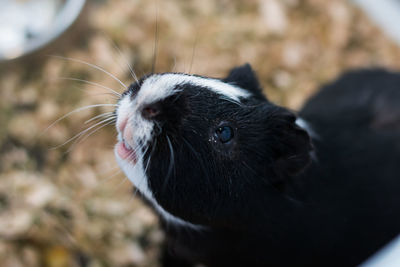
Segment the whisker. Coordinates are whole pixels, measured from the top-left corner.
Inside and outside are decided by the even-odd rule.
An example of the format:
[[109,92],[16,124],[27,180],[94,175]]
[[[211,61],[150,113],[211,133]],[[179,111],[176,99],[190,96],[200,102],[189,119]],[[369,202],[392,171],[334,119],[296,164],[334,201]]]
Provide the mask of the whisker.
[[155,72],[157,56],[158,44],[159,35],[158,32],[159,31],[158,26],[159,28],[158,21],[158,3],[156,0],[156,20],[155,37],[155,42],[153,50],[153,59],[151,73],[153,73]]
[[[133,147],[132,153],[131,151],[129,155],[128,156],[128,157],[133,156],[131,155],[135,154],[135,150],[137,152],[136,155],[138,157],[138,161],[141,161],[143,159],[143,155],[142,157],[139,152],[143,147],[143,145],[137,145],[137,147],[136,145],[134,149]],[[141,184],[137,184],[139,185],[133,185],[135,190],[134,189],[133,196],[134,197],[135,197]],[[142,179],[140,183],[141,183],[146,179]],[[147,148],[145,152],[147,151],[148,147]]]
[[[155,150],[155,148],[157,144],[157,139],[155,139],[152,149],[147,160],[146,165],[144,172],[145,173],[146,173],[148,168],[150,164],[151,158]],[[147,153],[149,146],[145,149],[147,150],[142,154],[145,155]]]
[[156,126],[158,131],[157,134],[161,134],[162,132],[162,128],[159,122],[155,122],[155,126]]
[[[144,170],[144,173],[146,173],[150,163],[150,157],[147,161],[146,166]],[[150,147],[147,147],[143,154],[144,156],[146,154],[149,148]]]
[[184,143],[186,143],[186,144],[192,152],[197,159],[204,174],[207,178],[207,179],[211,185],[211,181],[210,183],[207,172],[202,160],[201,159],[198,152],[194,149],[192,145],[185,139],[187,138],[183,138]]
[[[108,92],[104,93],[92,94],[87,93],[86,95],[89,96],[98,96],[107,95],[111,96],[112,99],[116,101],[118,101],[120,98],[116,96],[112,93]],[[80,89],[83,90],[85,89]]]
[[54,147],[53,147],[49,149],[53,149],[51,150],[57,149],[67,144],[77,138],[78,138],[92,129],[101,124],[107,121],[114,119],[115,118],[108,118],[104,120],[99,122],[84,130],[74,136],[63,143]]
[[84,124],[86,124],[90,123],[90,122],[95,120],[99,118],[106,117],[111,117],[113,114],[116,118],[116,116],[113,111],[112,112],[108,112],[100,114],[92,118],[85,121]]
[[147,152],[148,148],[147,146],[144,152],[142,152],[142,149],[146,146],[144,145],[139,145],[135,147],[134,150],[135,151],[136,151],[141,154],[143,154],[140,156],[144,157],[142,156]]
[[123,179],[117,186],[116,186],[111,194],[115,194],[126,181],[129,181],[125,175]]
[[172,68],[172,71],[170,72],[176,72],[177,62],[176,55],[174,55],[174,64]]
[[189,74],[191,74],[192,68],[194,62],[195,52],[197,44],[198,35],[198,31],[196,31],[194,44],[193,46],[190,65],[189,72]]
[[[146,175],[147,170],[149,166],[151,157],[154,151],[154,150],[157,140],[155,140],[155,144],[152,149],[152,151],[151,151],[148,159],[146,163],[146,166],[144,170],[144,175]],[[134,198],[135,197],[141,184],[145,179],[145,176],[137,186],[135,184],[135,190],[133,194]],[[144,158],[144,156],[147,152],[149,148],[149,146],[147,146],[145,151],[143,152],[140,160],[142,161]],[[142,148],[144,147],[142,146],[141,146]]]
[[135,190],[135,192],[134,193],[130,195],[128,202],[128,204],[132,204],[133,200],[134,201],[136,194],[137,190],[136,187],[133,186]]
[[115,177],[121,173],[122,173],[122,170],[118,167],[120,166],[118,166],[113,169],[117,170],[117,172],[110,176],[102,180],[99,185],[101,185]]
[[121,97],[121,94],[111,88],[105,86],[98,83],[93,82],[82,79],[69,77],[59,77],[59,79],[65,80],[78,81],[82,82],[95,86],[105,89],[109,91],[114,95],[120,97]]
[[116,102],[118,102],[120,99],[120,97],[111,92],[97,93],[87,93],[91,90],[87,90],[86,88],[79,87],[77,86],[73,86],[71,87],[77,90],[83,91],[87,96],[96,96],[107,95],[111,97]]
[[[82,142],[95,133],[101,129],[113,123],[115,123],[115,118],[108,118],[100,122],[100,124],[100,126],[92,131],[88,134],[85,136],[84,136],[87,132],[78,137],[71,146],[70,150],[69,148],[67,152],[67,153],[72,150],[72,146],[73,147],[77,144],[81,143]],[[112,120],[110,121],[106,122],[110,119]],[[101,125],[103,123],[105,124]]]
[[138,84],[139,82],[138,78],[136,74],[133,69],[132,65],[127,61],[122,52],[117,45],[114,40],[113,40],[106,35],[106,38],[110,40],[114,47],[117,51],[124,61],[125,63],[128,67],[130,71],[130,73],[135,82]]
[[116,107],[119,105],[115,104],[93,104],[95,105],[90,105],[78,108],[70,112],[69,112],[58,119],[49,125],[39,136],[39,137],[46,133],[49,129],[57,123],[71,115],[78,112],[92,108],[99,107],[105,107],[109,106]]
[[167,183],[171,174],[172,170],[174,166],[174,153],[173,149],[172,144],[167,134],[166,137],[167,141],[170,151],[170,160],[167,175],[164,181],[163,187],[163,191],[165,190]]
[[58,58],[60,59],[69,60],[75,62],[81,63],[96,69],[108,75],[116,81],[122,86],[127,90],[128,88],[125,84],[114,75],[100,67],[91,63],[86,62],[82,60],[66,57],[53,55],[52,57]]

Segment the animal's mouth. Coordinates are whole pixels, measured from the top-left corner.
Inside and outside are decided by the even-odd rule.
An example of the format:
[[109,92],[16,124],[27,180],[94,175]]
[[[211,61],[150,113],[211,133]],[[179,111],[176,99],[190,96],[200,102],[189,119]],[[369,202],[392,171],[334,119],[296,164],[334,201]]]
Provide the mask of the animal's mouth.
[[116,146],[117,146],[117,151],[118,155],[121,159],[129,161],[134,164],[138,163],[137,162],[137,156],[135,150],[124,140],[120,141],[119,141]]

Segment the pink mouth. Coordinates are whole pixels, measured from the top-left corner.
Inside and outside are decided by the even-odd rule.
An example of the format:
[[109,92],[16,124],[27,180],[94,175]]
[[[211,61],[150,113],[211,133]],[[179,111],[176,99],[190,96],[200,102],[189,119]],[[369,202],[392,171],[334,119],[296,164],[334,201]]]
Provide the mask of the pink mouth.
[[136,164],[137,162],[137,156],[134,150],[126,147],[125,143],[123,142],[119,142],[117,145],[117,152],[120,157],[125,160],[126,159],[130,160],[133,164]]

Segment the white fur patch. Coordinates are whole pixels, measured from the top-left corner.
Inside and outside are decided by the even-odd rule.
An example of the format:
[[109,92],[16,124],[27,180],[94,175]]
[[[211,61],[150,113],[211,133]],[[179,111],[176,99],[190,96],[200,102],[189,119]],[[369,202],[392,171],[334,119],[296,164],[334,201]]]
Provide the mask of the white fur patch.
[[145,144],[150,141],[152,137],[152,133],[154,126],[154,122],[147,120],[142,117],[141,112],[142,105],[136,97],[132,102],[129,95],[125,95],[119,103],[117,110],[117,121],[116,126],[119,133],[118,125],[126,119],[128,119],[128,123],[127,127],[130,127],[132,131],[130,132],[132,133],[131,140],[127,140],[135,146],[139,145],[139,141]]
[[[152,137],[152,132],[154,127],[154,123],[141,117],[140,106],[145,99],[140,99],[137,97],[132,101],[128,95],[125,95],[121,100],[117,109],[117,121],[116,126],[118,133],[118,137],[119,141],[126,137],[119,129],[120,124],[128,118],[128,122],[126,126],[130,128],[125,130],[124,133],[128,132],[132,132],[131,140],[126,140],[131,144],[137,148],[140,139],[145,145]],[[181,226],[189,227],[196,230],[202,230],[202,226],[193,224],[185,221],[169,213],[158,204],[153,195],[148,185],[148,178],[146,175],[145,167],[143,161],[143,151],[140,149],[135,149],[138,160],[136,164],[134,164],[128,160],[122,159],[118,154],[116,145],[115,152],[117,162],[128,178],[143,195],[149,200],[160,215],[169,223]],[[145,95],[150,98],[151,93]]]
[[116,149],[115,150],[115,154],[119,165],[124,172],[127,177],[144,196],[151,202],[153,206],[157,211],[167,222],[180,226],[189,227],[196,230],[202,230],[203,226],[193,224],[185,221],[171,214],[164,209],[158,204],[149,188],[148,183],[148,179],[145,173],[145,169],[143,163],[143,158],[144,157],[140,156],[138,161],[135,165],[131,163],[120,158]]
[[177,85],[189,84],[206,88],[222,96],[228,100],[240,103],[240,98],[245,98],[250,96],[250,93],[243,89],[234,85],[228,84],[216,79],[181,74],[169,73],[167,74],[156,74],[151,76],[144,81],[137,96],[138,102],[148,104],[162,100],[179,91],[176,88]]

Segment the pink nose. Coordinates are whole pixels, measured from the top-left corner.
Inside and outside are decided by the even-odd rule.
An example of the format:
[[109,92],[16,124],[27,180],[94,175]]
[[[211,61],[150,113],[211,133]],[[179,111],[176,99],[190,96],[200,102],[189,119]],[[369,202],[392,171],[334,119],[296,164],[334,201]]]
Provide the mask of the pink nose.
[[133,135],[132,127],[129,126],[128,123],[129,125],[128,117],[126,117],[118,124],[118,128],[121,133],[123,138],[127,141],[130,142],[131,139],[132,141]]
[[125,118],[119,123],[118,128],[121,133],[123,133],[125,128],[126,128],[127,123],[128,121],[128,117]]
[[127,128],[122,132],[123,134],[123,138],[128,142],[133,142],[133,134],[132,127],[128,127],[130,126],[124,128]]

